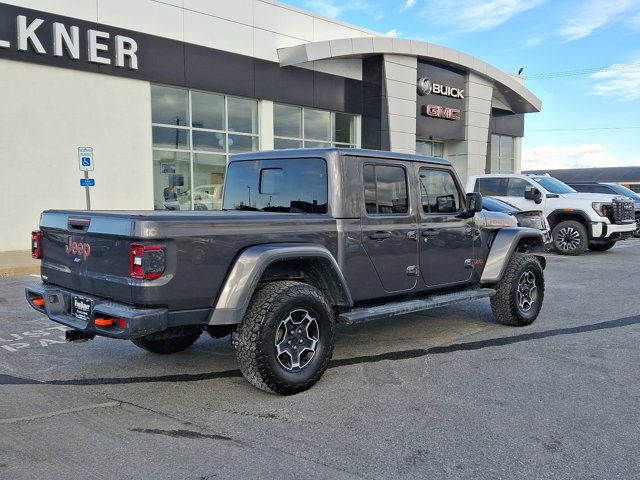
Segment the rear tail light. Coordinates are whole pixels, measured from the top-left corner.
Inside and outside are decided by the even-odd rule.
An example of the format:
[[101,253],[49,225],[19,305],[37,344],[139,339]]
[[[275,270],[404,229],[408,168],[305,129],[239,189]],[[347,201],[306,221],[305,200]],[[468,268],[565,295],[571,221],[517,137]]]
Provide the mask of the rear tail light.
[[42,259],[42,232],[38,230],[39,231],[32,231],[31,236],[31,254],[34,259]]
[[165,269],[166,262],[164,249],[158,245],[130,244],[130,276],[134,278],[150,280],[158,278],[162,275]]

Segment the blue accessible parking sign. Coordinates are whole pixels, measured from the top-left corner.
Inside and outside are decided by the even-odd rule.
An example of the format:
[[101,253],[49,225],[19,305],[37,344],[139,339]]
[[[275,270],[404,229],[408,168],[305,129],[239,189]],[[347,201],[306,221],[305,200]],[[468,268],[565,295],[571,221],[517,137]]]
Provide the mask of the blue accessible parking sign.
[[91,187],[95,186],[95,179],[85,178],[87,179],[80,179],[80,186],[85,187]]

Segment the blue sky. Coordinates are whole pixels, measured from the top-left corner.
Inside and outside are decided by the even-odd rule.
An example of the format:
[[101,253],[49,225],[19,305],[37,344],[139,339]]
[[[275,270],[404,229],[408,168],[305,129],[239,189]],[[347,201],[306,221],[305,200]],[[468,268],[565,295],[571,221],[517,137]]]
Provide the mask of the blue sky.
[[[640,165],[640,16],[640,0],[284,0],[289,4],[390,35],[441,44],[471,54],[503,70],[515,72],[524,67],[523,76],[528,77],[527,85],[543,102],[542,113],[527,115],[523,154],[523,168],[536,168]],[[539,74],[585,71],[589,73],[557,76],[552,78],[536,78]]]

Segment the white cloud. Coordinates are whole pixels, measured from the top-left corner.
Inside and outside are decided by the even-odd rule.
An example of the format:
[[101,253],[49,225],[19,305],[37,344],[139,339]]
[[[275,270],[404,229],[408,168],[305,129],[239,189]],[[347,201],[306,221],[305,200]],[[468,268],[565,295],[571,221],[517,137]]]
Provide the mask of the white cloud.
[[423,16],[435,24],[451,26],[460,31],[467,32],[489,30],[506,22],[516,15],[534,8],[546,0],[427,0],[426,7],[421,10]]
[[522,170],[536,170],[569,168],[588,167],[600,167],[621,166],[621,162],[614,156],[607,151],[610,145],[598,143],[571,146],[569,145],[560,145],[548,144],[531,147],[525,147],[522,151]]
[[[615,64],[610,67],[615,70],[598,72],[590,75],[593,80],[591,94],[624,101],[635,100],[640,100],[640,68],[630,69],[625,69],[625,65]],[[632,64],[640,64],[640,59],[636,59]]]
[[[556,33],[567,41],[572,41],[581,39],[590,35],[597,30],[607,27],[622,20],[628,19],[630,15],[636,14],[640,15],[640,9],[637,0],[589,0],[576,3],[577,10],[568,15],[569,19]],[[629,25],[633,27],[634,20],[632,19]]]
[[402,34],[397,29],[393,29],[385,33],[386,36],[394,38],[395,38]]
[[307,0],[305,3],[308,8],[322,15],[333,18],[337,18],[343,13],[347,11],[355,11],[370,10],[371,6],[366,0],[353,0],[349,1],[341,0]]
[[543,39],[540,37],[532,37],[528,39],[527,40],[524,45],[525,48],[532,48],[538,46],[542,43]]
[[415,6],[417,1],[418,0],[406,0],[405,4],[404,5],[401,9],[400,11],[403,12]]

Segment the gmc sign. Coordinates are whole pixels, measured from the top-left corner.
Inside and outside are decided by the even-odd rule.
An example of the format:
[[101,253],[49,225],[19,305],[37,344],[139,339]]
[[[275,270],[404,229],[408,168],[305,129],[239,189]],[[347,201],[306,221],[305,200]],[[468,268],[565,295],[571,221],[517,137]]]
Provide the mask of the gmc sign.
[[422,111],[423,115],[436,118],[440,118],[452,121],[460,120],[460,109],[445,107],[438,105],[432,105],[431,104],[423,106]]

